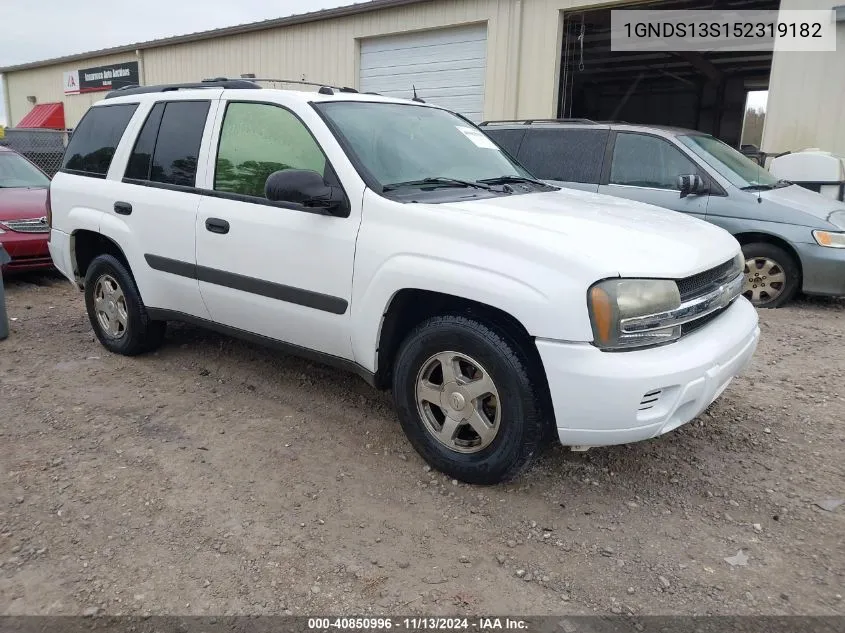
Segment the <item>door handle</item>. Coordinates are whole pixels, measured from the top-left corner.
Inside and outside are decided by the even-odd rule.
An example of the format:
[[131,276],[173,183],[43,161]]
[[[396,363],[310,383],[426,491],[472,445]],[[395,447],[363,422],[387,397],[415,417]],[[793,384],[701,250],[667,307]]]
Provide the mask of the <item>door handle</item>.
[[116,201],[113,206],[115,213],[122,215],[130,215],[132,212],[132,205],[126,202]]
[[205,223],[206,229],[213,233],[221,234],[225,234],[229,232],[230,224],[226,221],[221,219],[213,218],[208,218]]

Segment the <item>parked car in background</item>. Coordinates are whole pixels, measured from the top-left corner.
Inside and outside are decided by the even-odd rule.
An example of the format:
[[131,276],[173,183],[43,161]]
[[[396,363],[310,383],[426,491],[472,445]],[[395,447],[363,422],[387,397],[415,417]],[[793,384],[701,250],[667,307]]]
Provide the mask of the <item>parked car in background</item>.
[[[87,111],[70,141],[61,171],[53,178],[51,252],[60,271],[83,291],[93,331],[107,350],[126,355],[140,354],[161,344],[167,320],[187,321],[356,371],[377,388],[391,388],[401,424],[412,445],[431,465],[462,481],[487,485],[516,476],[553,434],[565,445],[582,448],[648,439],[672,431],[701,413],[750,362],[759,338],[756,310],[741,296],[743,259],[736,239],[715,226],[655,207],[556,187],[533,179],[470,122],[440,107],[323,87],[319,93],[265,89],[243,80],[117,90]],[[330,437],[333,429],[316,420],[314,428]]]
[[808,294],[845,296],[845,205],[775,177],[751,159],[712,136],[687,129],[625,124],[601,124],[585,120],[484,122],[480,127],[537,177],[559,185],[653,204],[704,219],[729,231],[740,241],[745,258],[744,295],[759,307],[775,308],[784,305],[800,290]]
[[12,260],[2,268],[4,272],[43,269],[52,268],[52,261],[48,250],[49,228],[47,213],[49,179],[42,171],[22,156],[7,148],[0,146],[0,241]]

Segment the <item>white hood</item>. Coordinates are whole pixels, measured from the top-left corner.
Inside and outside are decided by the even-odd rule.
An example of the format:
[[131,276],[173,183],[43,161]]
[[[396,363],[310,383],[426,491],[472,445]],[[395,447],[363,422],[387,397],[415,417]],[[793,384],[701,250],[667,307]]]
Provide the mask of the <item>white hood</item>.
[[599,276],[651,277],[680,278],[698,273],[723,263],[735,256],[741,250],[738,242],[727,231],[701,220],[673,211],[624,199],[568,189],[553,192],[506,196],[441,205],[493,221],[491,228],[498,227],[504,239],[502,247],[507,249],[507,240],[521,242],[541,251],[553,251],[572,254],[576,252],[594,264]]

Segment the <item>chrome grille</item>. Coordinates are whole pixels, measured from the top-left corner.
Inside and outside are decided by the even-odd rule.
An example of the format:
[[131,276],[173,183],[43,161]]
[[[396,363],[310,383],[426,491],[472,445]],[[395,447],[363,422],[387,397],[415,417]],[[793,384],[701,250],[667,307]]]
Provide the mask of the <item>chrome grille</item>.
[[711,313],[695,321],[685,324],[681,326],[681,335],[684,336],[691,333],[717,318],[720,315],[727,309],[727,307]]
[[17,220],[0,221],[1,224],[12,231],[23,233],[50,233],[50,228],[45,217],[37,218]]
[[734,265],[736,260],[732,259],[720,265],[703,272],[677,281],[677,283],[680,293],[682,302],[705,294],[717,288],[725,282],[730,280],[741,271]]

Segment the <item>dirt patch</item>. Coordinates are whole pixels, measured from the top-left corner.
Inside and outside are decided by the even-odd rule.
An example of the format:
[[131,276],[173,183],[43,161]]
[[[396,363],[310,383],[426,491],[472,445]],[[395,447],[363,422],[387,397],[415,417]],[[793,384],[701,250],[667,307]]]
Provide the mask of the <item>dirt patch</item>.
[[845,302],[804,299],[785,309],[762,312],[762,343],[751,368],[700,419],[656,441],[574,454],[556,446],[513,485],[485,488],[462,485],[429,470],[406,442],[392,411],[389,395],[377,393],[356,377],[187,326],[172,327],[160,352],[134,359],[109,354],[93,338],[80,294],[56,276],[33,275],[6,281],[12,335],[0,345],[0,609],[4,614],[78,614],[95,606],[110,614],[376,613],[381,614],[628,614],[845,614],[845,505],[828,512],[814,503],[845,497]]

